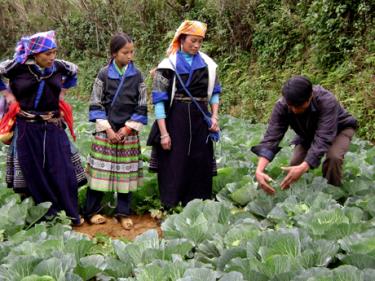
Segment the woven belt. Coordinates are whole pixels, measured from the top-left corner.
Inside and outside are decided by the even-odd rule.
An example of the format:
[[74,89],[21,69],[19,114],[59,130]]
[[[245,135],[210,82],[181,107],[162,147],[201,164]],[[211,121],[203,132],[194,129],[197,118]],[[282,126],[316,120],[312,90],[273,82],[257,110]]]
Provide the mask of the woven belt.
[[45,122],[52,123],[57,126],[62,127],[62,121],[61,117],[58,116],[60,112],[52,112],[54,111],[49,112],[33,113],[26,111],[21,110],[17,115],[20,118],[26,121],[27,122]]
[[[175,93],[174,100],[179,101],[185,102],[189,103],[192,102],[192,99],[188,96],[181,94],[177,93],[176,95]],[[206,97],[194,97],[196,101],[201,102],[208,102],[208,98]]]

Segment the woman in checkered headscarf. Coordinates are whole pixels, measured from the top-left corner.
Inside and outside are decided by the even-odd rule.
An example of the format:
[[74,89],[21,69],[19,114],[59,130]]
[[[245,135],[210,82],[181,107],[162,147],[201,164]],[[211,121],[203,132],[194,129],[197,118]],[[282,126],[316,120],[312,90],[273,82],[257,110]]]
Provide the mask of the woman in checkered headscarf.
[[[79,184],[85,181],[85,178],[78,154],[72,152],[70,143],[64,129],[63,117],[72,130],[72,121],[70,107],[61,100],[61,93],[77,84],[77,66],[69,62],[56,59],[57,47],[54,31],[48,31],[21,38],[16,47],[14,58],[0,63],[0,90],[16,110],[14,134],[9,150],[7,161],[7,184],[17,192],[32,196],[36,203],[47,202],[52,203],[47,215],[54,215],[63,209],[72,219],[74,225],[80,224],[81,220],[78,211],[77,189]],[[9,82],[9,87],[2,79],[7,78]],[[60,113],[64,111],[64,116]]]
[[[150,133],[148,144],[153,146],[150,169],[157,171],[161,200],[166,208],[174,207],[180,203],[184,205],[195,198],[204,199],[210,198],[212,193],[212,178],[216,173],[216,163],[213,151],[213,143],[208,136],[210,131],[218,132],[219,128],[218,121],[219,95],[222,90],[216,74],[217,65],[214,61],[200,50],[207,29],[206,24],[198,21],[185,20],[176,31],[167,51],[167,58],[160,63],[155,71],[152,94],[153,103],[155,107],[155,116],[157,120]],[[176,76],[177,71],[186,87],[201,107],[207,112],[209,107],[212,114],[211,121],[212,125],[209,129],[202,114],[186,93]]]

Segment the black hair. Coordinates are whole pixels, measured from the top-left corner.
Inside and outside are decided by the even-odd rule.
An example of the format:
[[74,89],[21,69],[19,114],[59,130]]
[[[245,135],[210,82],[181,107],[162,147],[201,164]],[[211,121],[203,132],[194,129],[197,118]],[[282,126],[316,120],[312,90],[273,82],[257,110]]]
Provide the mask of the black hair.
[[188,35],[186,34],[181,34],[178,39],[179,39],[179,40],[181,44],[184,40],[185,42],[185,40]]
[[309,79],[304,76],[295,76],[286,81],[282,88],[282,94],[286,101],[288,105],[297,106],[299,106],[309,100],[312,94],[312,84]]
[[115,52],[116,53],[127,44],[133,42],[132,38],[128,35],[128,34],[120,32],[122,33],[117,33],[113,36],[112,37],[110,43],[110,52],[111,58]]

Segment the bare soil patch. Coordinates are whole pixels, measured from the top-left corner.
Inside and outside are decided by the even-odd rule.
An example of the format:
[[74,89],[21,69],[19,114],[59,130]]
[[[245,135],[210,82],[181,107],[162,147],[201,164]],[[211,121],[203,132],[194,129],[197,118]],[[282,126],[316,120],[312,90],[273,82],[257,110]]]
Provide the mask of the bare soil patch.
[[98,234],[104,234],[113,238],[123,238],[127,239],[132,240],[137,236],[145,232],[150,229],[156,229],[160,237],[162,232],[161,230],[159,221],[154,219],[148,214],[143,215],[135,215],[129,216],[133,221],[134,225],[132,229],[126,230],[123,228],[121,226],[115,218],[110,217],[106,217],[107,219],[106,223],[98,225],[90,224],[86,222],[81,226],[77,226],[72,228],[76,231],[87,235],[91,238]]

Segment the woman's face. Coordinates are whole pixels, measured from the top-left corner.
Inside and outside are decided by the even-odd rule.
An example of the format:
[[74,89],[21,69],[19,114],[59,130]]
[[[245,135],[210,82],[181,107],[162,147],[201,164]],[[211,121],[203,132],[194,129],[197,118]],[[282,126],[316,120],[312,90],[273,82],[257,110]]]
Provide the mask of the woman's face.
[[134,45],[131,41],[130,43],[126,43],[121,49],[116,52],[117,53],[112,54],[115,61],[118,66],[122,67],[126,65],[131,61],[133,60],[134,52]]
[[187,35],[185,39],[181,42],[182,47],[182,51],[191,55],[195,55],[199,50],[200,49],[203,42],[203,37],[199,36],[191,35]]
[[53,64],[57,54],[57,50],[58,49],[54,48],[41,53],[35,54],[34,56],[36,64],[40,66],[42,68],[47,68],[52,67]]

